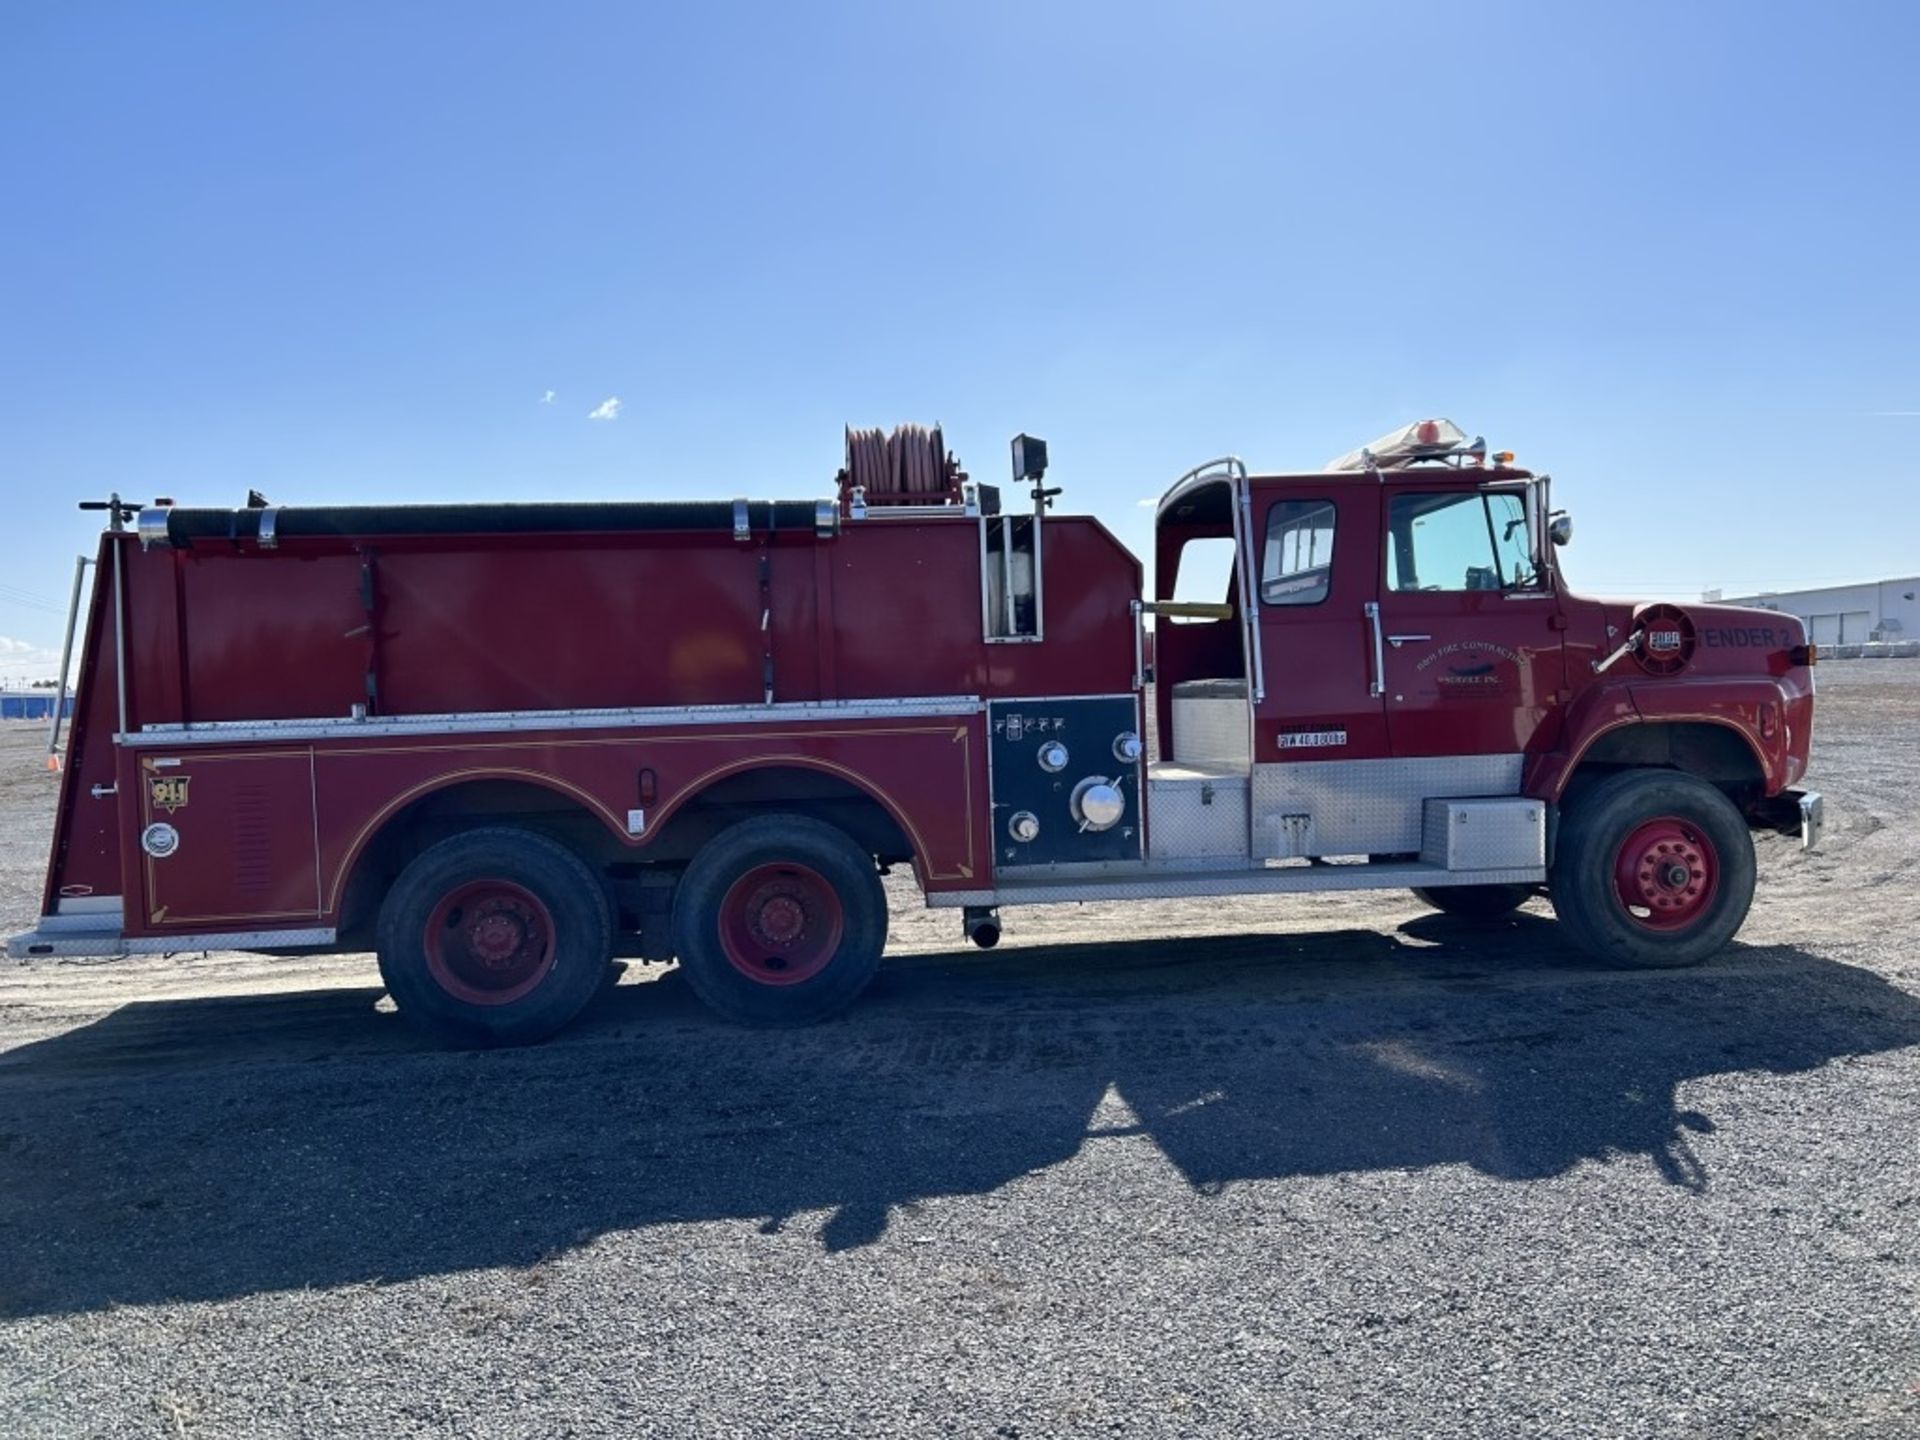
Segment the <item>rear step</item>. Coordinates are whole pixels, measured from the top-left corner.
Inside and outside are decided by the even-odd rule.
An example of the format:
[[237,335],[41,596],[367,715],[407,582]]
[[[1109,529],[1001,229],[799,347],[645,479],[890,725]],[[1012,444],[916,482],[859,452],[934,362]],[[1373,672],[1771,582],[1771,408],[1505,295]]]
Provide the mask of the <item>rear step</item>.
[[6,955],[13,960],[72,957],[115,958],[138,954],[163,954],[214,951],[261,951],[298,950],[334,945],[337,932],[332,928],[187,934],[152,937],[125,937],[114,916],[96,914],[84,916],[57,915],[41,917],[37,929],[9,938]]

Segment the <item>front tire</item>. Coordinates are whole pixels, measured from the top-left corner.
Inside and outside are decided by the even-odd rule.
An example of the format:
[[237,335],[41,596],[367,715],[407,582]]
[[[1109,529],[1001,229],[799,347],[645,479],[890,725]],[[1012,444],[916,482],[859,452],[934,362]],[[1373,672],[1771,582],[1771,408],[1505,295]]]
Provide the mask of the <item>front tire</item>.
[[1752,840],[1739,810],[1715,787],[1678,771],[1648,770],[1617,774],[1588,790],[1563,818],[1549,885],[1554,908],[1576,944],[1601,959],[1631,966],[1664,968],[1696,964],[1723,949],[1745,920],[1756,880]]
[[381,975],[402,1016],[443,1041],[466,1046],[526,1044],[546,1038],[573,1020],[598,991],[608,974],[613,923],[604,891],[592,871],[573,852],[543,835],[512,827],[486,827],[447,838],[417,856],[394,883],[381,908],[376,936]]
[[723,1018],[749,1025],[797,1025],[817,1022],[848,1009],[876,973],[887,937],[887,904],[874,861],[845,832],[809,817],[780,814],[744,819],[713,838],[693,858],[677,887],[674,903],[674,933],[680,966],[697,995]]
[[1492,884],[1488,885],[1464,885],[1413,889],[1412,894],[1429,907],[1455,917],[1473,921],[1491,921],[1508,915],[1531,897],[1537,887],[1525,884]]

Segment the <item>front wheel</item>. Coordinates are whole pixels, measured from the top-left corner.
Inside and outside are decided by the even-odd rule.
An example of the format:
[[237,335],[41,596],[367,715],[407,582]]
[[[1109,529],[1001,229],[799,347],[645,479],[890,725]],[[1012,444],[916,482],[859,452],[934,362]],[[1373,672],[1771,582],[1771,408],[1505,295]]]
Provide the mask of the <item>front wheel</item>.
[[723,1017],[740,1023],[766,1025],[813,1023],[847,1009],[876,973],[887,936],[887,904],[874,861],[840,829],[802,815],[764,815],[739,822],[713,838],[694,856],[677,887],[674,903],[674,934],[681,967],[698,997]]
[[1563,818],[1550,881],[1551,901],[1574,942],[1601,959],[1643,967],[1674,967],[1698,963],[1725,947],[1743,922],[1750,907],[1755,880],[1755,861],[1751,838],[1741,814],[1718,789],[1675,771],[1624,772],[1594,786]]

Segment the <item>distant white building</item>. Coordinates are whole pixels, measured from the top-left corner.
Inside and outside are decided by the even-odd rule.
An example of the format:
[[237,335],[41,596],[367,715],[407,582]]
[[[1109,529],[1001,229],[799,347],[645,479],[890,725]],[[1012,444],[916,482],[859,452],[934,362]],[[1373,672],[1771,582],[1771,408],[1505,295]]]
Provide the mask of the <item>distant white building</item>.
[[1727,603],[1750,605],[1796,615],[1806,621],[1810,640],[1823,646],[1879,641],[1920,641],[1920,575],[1877,582],[1727,598]]

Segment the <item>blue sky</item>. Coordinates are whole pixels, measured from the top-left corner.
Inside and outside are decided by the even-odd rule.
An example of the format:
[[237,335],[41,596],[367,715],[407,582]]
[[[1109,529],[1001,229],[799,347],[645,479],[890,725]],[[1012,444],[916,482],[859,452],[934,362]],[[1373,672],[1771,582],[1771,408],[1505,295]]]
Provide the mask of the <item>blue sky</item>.
[[1066,498],[1144,549],[1150,514],[1137,503],[1194,461],[1233,450],[1259,468],[1311,467],[1406,420],[1441,413],[1552,473],[1580,528],[1567,564],[1580,588],[1617,593],[1779,587],[1920,571],[1920,299],[1919,10],[1902,5],[634,4],[22,4],[0,12],[0,489],[11,537],[0,579],[0,676],[46,666],[72,561],[93,529],[71,502],[108,491],[234,504],[254,485],[280,502],[827,493],[845,424],[937,419],[975,475],[996,479],[1015,430],[1047,436]]

